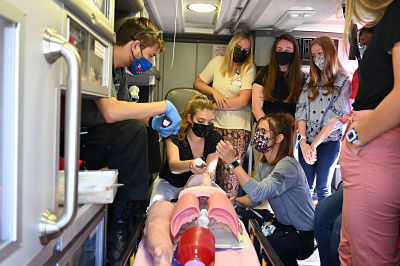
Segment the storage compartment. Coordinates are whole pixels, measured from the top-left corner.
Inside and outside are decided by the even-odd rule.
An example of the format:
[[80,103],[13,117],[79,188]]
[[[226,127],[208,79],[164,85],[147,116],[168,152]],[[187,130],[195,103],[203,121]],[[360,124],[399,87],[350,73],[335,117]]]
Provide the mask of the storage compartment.
[[[112,203],[113,201],[119,185],[117,182],[118,170],[100,170],[96,171],[79,171],[78,192],[78,204],[95,203]],[[62,169],[59,173],[59,201],[60,205],[63,205],[65,199],[64,178],[64,172]]]

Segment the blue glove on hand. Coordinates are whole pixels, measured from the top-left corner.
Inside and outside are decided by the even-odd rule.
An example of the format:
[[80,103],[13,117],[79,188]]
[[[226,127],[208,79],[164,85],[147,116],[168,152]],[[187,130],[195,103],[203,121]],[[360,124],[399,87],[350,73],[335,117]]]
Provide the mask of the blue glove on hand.
[[171,130],[172,129],[173,134],[177,134],[178,131],[180,127],[181,118],[176,108],[169,100],[165,100],[167,106],[164,113],[171,121],[171,123],[168,127],[164,128],[167,129]]
[[173,128],[171,127],[172,123],[168,127],[164,127],[163,124],[163,122],[166,117],[165,113],[161,115],[152,117],[152,121],[151,126],[152,128],[160,133],[161,137],[165,138],[173,134],[175,134],[176,135],[179,129],[180,128]]

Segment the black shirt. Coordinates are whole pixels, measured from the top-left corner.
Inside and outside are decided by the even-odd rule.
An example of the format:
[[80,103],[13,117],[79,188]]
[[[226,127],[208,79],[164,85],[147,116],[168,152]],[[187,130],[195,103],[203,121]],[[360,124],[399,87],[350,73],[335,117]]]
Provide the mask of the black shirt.
[[[278,71],[278,72],[274,88],[272,92],[272,97],[276,100],[272,101],[264,101],[263,106],[263,110],[266,115],[270,113],[277,113],[282,112],[291,114],[294,118],[296,107],[296,103],[290,103],[282,102],[290,95],[290,90],[284,75],[284,72]],[[265,82],[264,78],[268,70],[268,65],[262,68],[257,74],[255,81],[253,82],[262,86],[265,87]]]
[[[186,183],[189,177],[193,174],[191,171],[185,172],[181,174],[173,174],[170,169],[168,159],[167,159],[161,172],[160,177],[166,180],[171,184],[176,187],[183,187]],[[216,147],[219,141],[222,140],[222,137],[217,131],[213,130],[205,139],[202,159],[205,161],[208,155],[216,152]],[[170,137],[175,146],[176,144],[179,149],[179,156],[180,160],[190,160],[194,159],[191,148],[186,137],[184,141],[179,140],[175,134]]]
[[394,0],[388,7],[383,17],[374,30],[373,36],[361,61],[359,69],[360,82],[357,95],[353,107],[355,111],[371,109],[375,109],[380,102],[392,91],[394,82],[392,59],[392,55],[387,53],[394,47],[394,44],[400,41],[400,0]]

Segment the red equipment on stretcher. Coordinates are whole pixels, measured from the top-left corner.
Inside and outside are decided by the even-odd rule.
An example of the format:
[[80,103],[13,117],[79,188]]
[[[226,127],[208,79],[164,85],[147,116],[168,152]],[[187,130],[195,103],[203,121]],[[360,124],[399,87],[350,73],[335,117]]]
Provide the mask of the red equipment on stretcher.
[[[231,202],[226,196],[226,193],[221,189],[216,187],[202,186],[196,186],[184,190],[180,193],[178,201],[172,212],[170,224],[171,241],[177,245],[176,256],[175,260],[185,266],[194,265],[198,266],[203,265],[259,265],[257,254],[241,222],[238,218]],[[154,265],[152,256],[146,246],[151,245],[142,239],[135,256],[134,265],[147,266]]]

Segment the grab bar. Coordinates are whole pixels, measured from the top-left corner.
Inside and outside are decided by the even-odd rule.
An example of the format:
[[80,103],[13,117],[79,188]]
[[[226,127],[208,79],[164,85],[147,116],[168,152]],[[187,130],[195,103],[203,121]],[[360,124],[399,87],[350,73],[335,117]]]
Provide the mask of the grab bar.
[[68,66],[68,87],[66,91],[65,137],[65,197],[64,212],[60,218],[49,209],[43,212],[41,216],[39,226],[40,240],[43,245],[47,244],[51,240],[59,236],[75,218],[77,210],[78,167],[79,151],[79,132],[80,120],[81,98],[81,59],[79,54],[73,45],[66,40],[63,36],[59,35],[55,29],[51,28],[46,28],[42,42],[43,52],[48,63],[53,64],[59,57],[64,57]]

